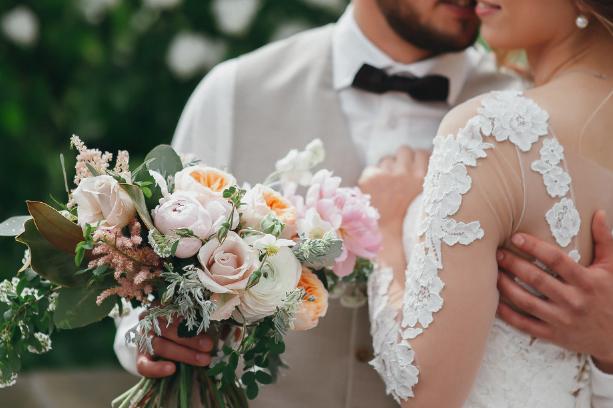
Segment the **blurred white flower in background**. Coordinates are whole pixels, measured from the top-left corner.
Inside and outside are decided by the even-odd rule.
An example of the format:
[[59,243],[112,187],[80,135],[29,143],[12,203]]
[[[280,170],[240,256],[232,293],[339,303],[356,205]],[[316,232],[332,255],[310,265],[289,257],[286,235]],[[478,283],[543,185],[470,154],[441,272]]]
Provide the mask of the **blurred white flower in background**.
[[111,9],[117,5],[119,1],[117,0],[79,0],[79,7],[87,21],[93,24],[97,24],[102,20],[105,15],[107,11]]
[[39,26],[38,19],[34,13],[29,8],[22,6],[18,6],[5,14],[1,20],[2,31],[6,37],[15,43],[21,46],[31,46],[37,41],[39,32]]
[[344,0],[302,0],[307,4],[314,6],[328,9],[337,11],[343,9],[348,3]]
[[225,45],[218,41],[214,41],[200,34],[183,32],[176,35],[169,47],[167,55],[167,63],[172,72],[177,76],[181,78],[188,78],[213,66],[220,62],[224,55],[226,50]]
[[144,0],[143,2],[145,6],[155,9],[168,9],[173,8],[180,4],[183,0]]
[[260,0],[213,0],[212,9],[221,30],[228,34],[239,34],[245,31],[252,21],[260,5]]
[[284,39],[289,37],[293,35],[306,30],[313,27],[305,22],[299,21],[295,21],[291,22],[284,23],[279,26],[271,37],[271,41],[275,41]]

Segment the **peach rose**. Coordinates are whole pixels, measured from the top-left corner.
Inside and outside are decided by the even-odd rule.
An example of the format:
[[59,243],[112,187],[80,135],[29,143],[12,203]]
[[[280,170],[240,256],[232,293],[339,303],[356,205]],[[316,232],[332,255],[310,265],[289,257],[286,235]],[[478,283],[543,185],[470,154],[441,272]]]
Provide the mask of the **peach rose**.
[[297,287],[304,289],[305,293],[302,304],[296,315],[293,325],[294,330],[309,330],[317,326],[320,318],[326,315],[328,307],[328,293],[323,284],[316,274],[307,268],[303,267],[301,277]]
[[212,196],[218,197],[222,195],[223,191],[227,188],[236,185],[236,179],[230,174],[215,168],[201,165],[187,167],[175,174],[175,191],[191,191],[196,193],[200,201],[206,202]]
[[243,199],[245,205],[241,209],[242,214],[241,221],[245,227],[250,227],[257,230],[261,230],[261,222],[268,216],[272,214],[286,225],[282,234],[282,238],[292,238],[296,233],[296,223],[297,213],[296,209],[289,200],[276,191],[271,188],[258,183],[254,187],[247,191]]

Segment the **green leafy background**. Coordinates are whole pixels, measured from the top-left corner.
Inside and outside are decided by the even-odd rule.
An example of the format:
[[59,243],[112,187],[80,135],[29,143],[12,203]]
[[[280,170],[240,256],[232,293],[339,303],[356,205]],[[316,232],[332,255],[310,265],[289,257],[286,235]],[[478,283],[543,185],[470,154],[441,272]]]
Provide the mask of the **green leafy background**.
[[[348,0],[35,0],[23,1],[3,0],[0,4],[0,153],[0,219],[26,213],[25,199],[49,201],[49,193],[63,200],[65,196],[58,154],[64,153],[70,167],[72,154],[68,149],[68,137],[75,132],[89,144],[107,150],[125,149],[131,151],[134,165],[155,145],[169,142],[184,104],[201,78],[214,63],[246,52],[300,30],[334,21],[342,11]],[[117,365],[112,349],[114,330],[113,322],[107,319],[97,325],[72,331],[61,331],[56,334],[53,351],[45,355],[27,357],[25,368]],[[178,75],[169,66],[168,55],[174,40],[183,33],[195,34],[204,44],[200,64],[187,75]],[[38,33],[29,45],[20,44],[10,35],[9,18],[16,9],[30,11],[37,22]],[[11,276],[19,267],[23,249],[10,239],[0,239],[0,277]],[[170,7],[161,9],[154,6],[165,3]],[[97,6],[100,12],[91,13]]]

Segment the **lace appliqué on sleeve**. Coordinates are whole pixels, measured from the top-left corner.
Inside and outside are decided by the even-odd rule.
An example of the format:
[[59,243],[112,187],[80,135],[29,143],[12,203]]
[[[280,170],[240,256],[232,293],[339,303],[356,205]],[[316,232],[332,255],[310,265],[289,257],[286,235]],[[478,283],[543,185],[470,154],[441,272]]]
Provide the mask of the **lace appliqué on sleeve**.
[[[568,246],[574,238],[579,233],[581,222],[579,213],[576,208],[573,200],[569,198],[571,191],[571,177],[565,170],[562,165],[564,160],[564,148],[555,137],[544,139],[540,154],[540,158],[533,162],[531,166],[532,170],[541,174],[547,191],[551,198],[561,197],[561,200],[555,203],[551,209],[546,213],[545,217],[551,232],[558,245],[564,248]],[[576,248],[568,254],[576,260],[580,259],[580,254]]]
[[487,156],[487,150],[493,148],[493,144],[484,141],[484,137],[493,136],[498,142],[509,141],[523,151],[528,151],[535,142],[548,131],[548,114],[518,92],[505,91],[492,93],[484,98],[476,116],[469,120],[457,135],[437,136],[434,141],[434,151],[431,157],[427,176],[424,183],[424,198],[422,219],[418,228],[419,240],[412,249],[406,276],[404,296],[401,310],[394,309],[389,303],[387,294],[394,274],[389,268],[380,269],[374,274],[369,285],[370,307],[375,356],[371,363],[385,381],[387,390],[398,402],[413,397],[413,388],[418,382],[418,369],[414,360],[415,356],[409,341],[423,333],[434,320],[434,314],[442,309],[444,303],[441,293],[445,283],[439,278],[439,271],[444,267],[441,252],[443,242],[449,246],[470,244],[484,237],[484,232],[478,221],[466,223],[457,221],[452,218],[460,209],[462,198],[471,188],[472,180],[468,173],[468,167],[475,167],[478,160]]

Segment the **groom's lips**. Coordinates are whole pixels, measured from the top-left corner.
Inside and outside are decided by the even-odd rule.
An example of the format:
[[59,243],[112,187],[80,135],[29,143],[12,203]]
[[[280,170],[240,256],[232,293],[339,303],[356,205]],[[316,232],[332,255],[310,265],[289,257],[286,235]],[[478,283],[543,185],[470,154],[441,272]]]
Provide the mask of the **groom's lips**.
[[471,18],[475,17],[475,8],[477,1],[475,0],[440,0],[440,4],[444,6],[449,10],[455,15],[459,17],[466,18]]

